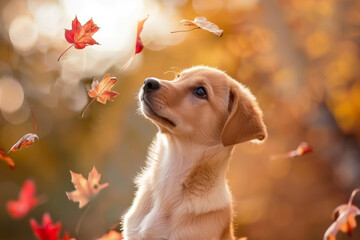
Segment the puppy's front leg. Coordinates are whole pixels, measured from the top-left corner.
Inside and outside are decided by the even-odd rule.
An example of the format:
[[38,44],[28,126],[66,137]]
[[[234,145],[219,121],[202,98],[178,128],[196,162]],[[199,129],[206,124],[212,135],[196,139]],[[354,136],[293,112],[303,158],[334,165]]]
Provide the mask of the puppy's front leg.
[[131,207],[124,217],[124,229],[123,233],[124,237],[124,240],[137,240],[141,239],[139,235],[140,227],[142,221],[145,217],[150,211],[152,203],[152,198],[150,189],[145,186],[141,186],[136,193],[134,201]]

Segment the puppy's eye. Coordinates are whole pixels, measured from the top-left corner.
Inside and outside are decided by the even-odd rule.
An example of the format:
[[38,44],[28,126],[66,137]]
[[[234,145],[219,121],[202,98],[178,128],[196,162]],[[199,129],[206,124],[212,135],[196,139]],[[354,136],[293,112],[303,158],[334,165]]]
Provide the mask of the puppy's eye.
[[194,95],[200,98],[205,98],[203,99],[207,98],[207,94],[205,88],[203,87],[199,87],[195,89],[194,90]]

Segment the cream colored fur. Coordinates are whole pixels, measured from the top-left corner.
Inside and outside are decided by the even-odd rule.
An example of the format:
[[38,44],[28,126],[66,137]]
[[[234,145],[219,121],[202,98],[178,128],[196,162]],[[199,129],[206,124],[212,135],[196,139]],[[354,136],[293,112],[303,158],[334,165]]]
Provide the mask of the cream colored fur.
[[[160,89],[145,95],[143,89],[139,94],[141,109],[144,115],[158,126],[159,131],[150,148],[146,167],[136,179],[138,189],[133,203],[130,209],[124,217],[124,240],[233,240],[232,225],[232,205],[231,194],[227,184],[226,175],[229,159],[235,144],[254,139],[262,140],[266,135],[266,129],[262,120],[262,114],[253,95],[244,87],[223,72],[209,67],[195,67],[184,71],[173,81],[160,80]],[[207,94],[207,99],[202,99],[194,95],[194,89],[201,86],[205,87]],[[144,103],[146,100],[152,109]]]

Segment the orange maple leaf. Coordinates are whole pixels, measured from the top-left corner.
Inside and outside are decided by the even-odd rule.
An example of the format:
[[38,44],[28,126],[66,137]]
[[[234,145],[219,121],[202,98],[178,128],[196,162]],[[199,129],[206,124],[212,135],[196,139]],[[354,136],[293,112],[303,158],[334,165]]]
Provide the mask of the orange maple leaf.
[[106,101],[111,99],[117,96],[119,93],[112,91],[111,90],[111,89],[115,84],[118,80],[114,77],[110,77],[110,74],[107,74],[100,82],[95,79],[94,79],[92,83],[91,88],[88,92],[89,97],[93,98],[93,100],[87,105],[82,114],[82,118],[83,117],[85,113],[90,106],[94,101],[95,99],[99,102],[106,105]]
[[219,29],[219,27],[213,23],[209,21],[208,21],[206,17],[197,17],[193,20],[195,21],[187,20],[182,20],[179,22],[185,26],[193,26],[194,28],[186,30],[174,31],[170,33],[174,33],[191,31],[198,29],[202,29],[210,32],[220,37],[223,35],[223,30]]
[[304,155],[313,152],[313,149],[311,145],[306,142],[301,142],[297,148],[296,149],[286,153],[278,154],[277,154],[270,156],[270,159],[274,160],[277,159],[291,158],[303,156]]
[[13,168],[14,170],[15,165],[14,160],[6,155],[6,153],[4,149],[0,148],[0,160],[2,160],[6,162],[12,170]]
[[139,21],[138,22],[137,27],[137,31],[135,47],[135,51],[134,53],[128,61],[124,64],[122,68],[125,69],[128,67],[134,58],[136,54],[140,53],[143,49],[144,47],[142,43],[142,41],[140,35],[143,29],[144,24],[147,20],[149,17],[149,15],[143,19]]
[[355,189],[352,193],[350,198],[348,204],[344,204],[339,206],[334,210],[333,214],[334,220],[335,220],[327,230],[324,235],[324,236],[323,240],[336,240],[336,235],[338,231],[341,231],[350,235],[352,231],[356,226],[356,221],[355,217],[359,215],[360,215],[360,211],[358,207],[352,205],[352,202],[356,194],[356,193],[360,191],[360,189]]
[[34,116],[33,111],[31,106],[30,110],[34,125],[34,133],[29,133],[20,138],[20,140],[12,146],[8,152],[13,151],[15,151],[22,148],[22,147],[26,147],[31,145],[36,141],[34,140],[39,139],[38,135],[36,134],[37,130],[37,125]]
[[69,200],[71,200],[75,202],[79,202],[79,208],[83,207],[103,189],[107,187],[108,187],[109,183],[98,184],[102,175],[98,173],[95,167],[93,167],[92,171],[89,173],[87,181],[82,175],[83,174],[78,174],[71,171],[70,171],[72,178],[71,180],[76,190],[75,190],[71,192],[66,192],[66,194]]
[[99,240],[123,240],[123,238],[122,234],[114,230],[109,231],[107,234],[106,234],[101,237],[102,238],[96,239]]
[[73,45],[69,46],[60,56],[59,55],[58,62],[63,55],[63,54],[69,50],[73,46],[77,49],[82,49],[89,45],[100,44],[91,37],[100,29],[94,22],[91,18],[86,24],[82,26],[80,22],[78,20],[76,16],[75,18],[72,22],[72,29],[70,30],[65,29],[65,37],[68,42],[72,44]]

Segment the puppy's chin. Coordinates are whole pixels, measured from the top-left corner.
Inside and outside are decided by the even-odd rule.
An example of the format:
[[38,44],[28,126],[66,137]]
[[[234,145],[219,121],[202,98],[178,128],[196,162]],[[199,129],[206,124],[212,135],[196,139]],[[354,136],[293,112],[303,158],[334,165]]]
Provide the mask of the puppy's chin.
[[156,113],[152,106],[150,102],[144,98],[142,98],[141,101],[141,110],[144,116],[149,119],[153,121],[157,126],[161,128],[163,127],[167,128],[167,129],[176,127],[176,124],[172,121],[169,119],[159,115],[160,114]]

